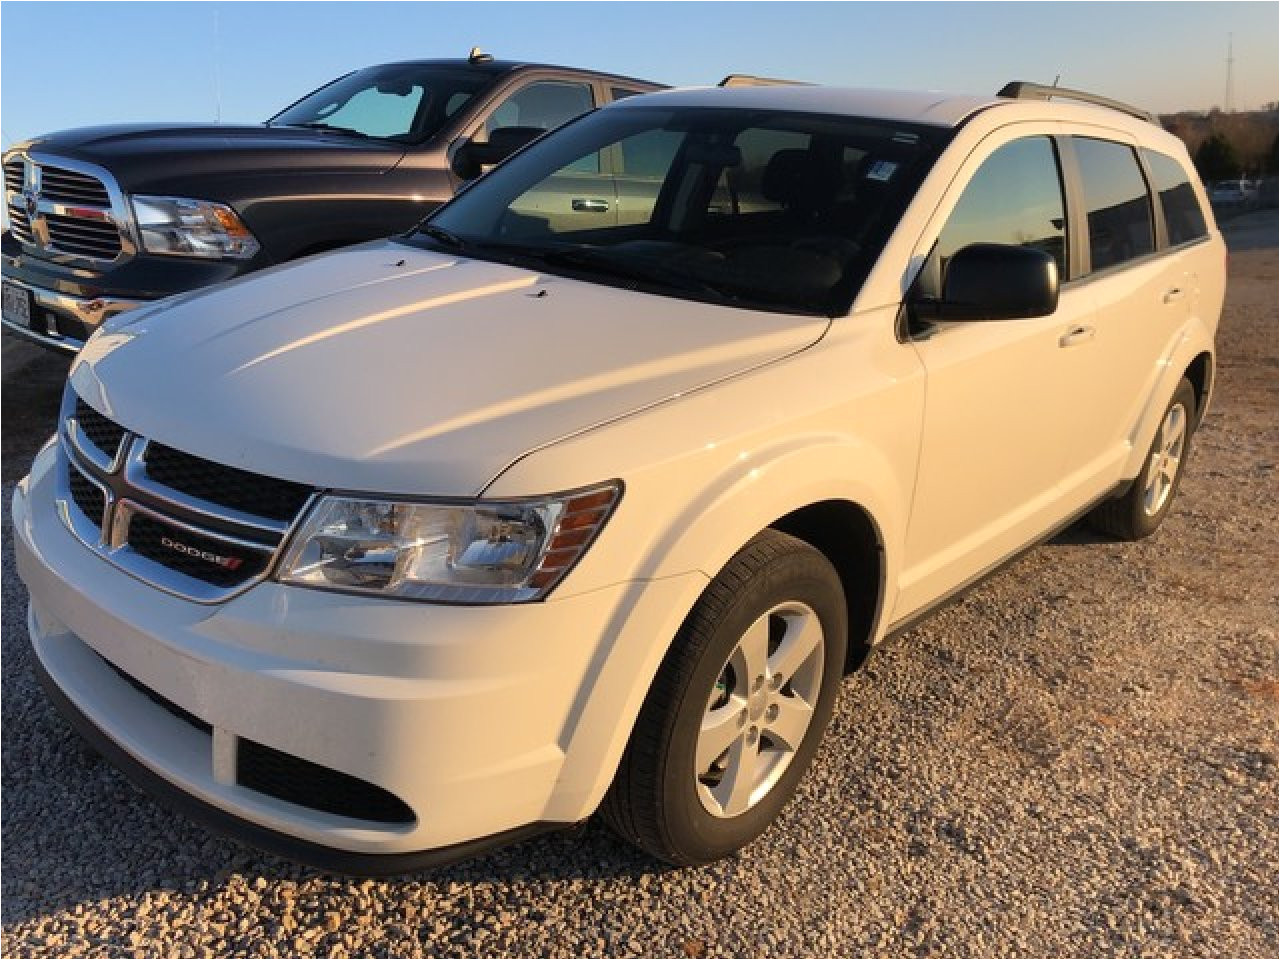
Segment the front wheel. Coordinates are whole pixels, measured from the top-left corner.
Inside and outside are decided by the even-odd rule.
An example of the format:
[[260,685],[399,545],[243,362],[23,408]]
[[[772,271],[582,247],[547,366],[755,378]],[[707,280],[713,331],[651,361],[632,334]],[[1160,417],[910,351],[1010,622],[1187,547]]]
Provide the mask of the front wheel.
[[1180,485],[1190,450],[1197,406],[1195,390],[1188,380],[1182,379],[1170,402],[1150,447],[1141,472],[1124,495],[1100,505],[1089,516],[1090,525],[1099,531],[1121,540],[1135,541],[1153,534],[1167,515]]
[[613,830],[655,856],[677,865],[705,863],[733,852],[763,832],[782,810],[809,764],[826,727],[841,680],[847,640],[845,601],[839,577],[823,554],[801,541],[771,529],[757,536],[737,554],[707,588],[677,636],[651,688],[602,811]]

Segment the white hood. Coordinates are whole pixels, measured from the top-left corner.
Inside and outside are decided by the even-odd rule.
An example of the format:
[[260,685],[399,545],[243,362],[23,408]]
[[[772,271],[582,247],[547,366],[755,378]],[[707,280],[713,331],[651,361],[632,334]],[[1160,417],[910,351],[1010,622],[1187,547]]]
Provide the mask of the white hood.
[[[143,310],[89,341],[72,371],[72,382],[83,398],[131,430],[187,452],[252,471],[328,488],[404,494],[477,495],[516,458],[537,447],[804,348],[822,337],[829,320],[722,307],[623,290],[481,261],[458,259],[388,241],[318,256]],[[612,477],[609,464],[599,465],[600,480]]]

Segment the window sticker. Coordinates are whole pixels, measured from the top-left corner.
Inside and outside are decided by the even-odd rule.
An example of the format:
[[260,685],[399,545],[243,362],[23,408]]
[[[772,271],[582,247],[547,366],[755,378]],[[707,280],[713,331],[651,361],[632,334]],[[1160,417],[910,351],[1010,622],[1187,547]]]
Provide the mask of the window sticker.
[[882,160],[874,163],[865,175],[865,179],[883,182],[888,182],[894,174],[899,165],[896,162]]

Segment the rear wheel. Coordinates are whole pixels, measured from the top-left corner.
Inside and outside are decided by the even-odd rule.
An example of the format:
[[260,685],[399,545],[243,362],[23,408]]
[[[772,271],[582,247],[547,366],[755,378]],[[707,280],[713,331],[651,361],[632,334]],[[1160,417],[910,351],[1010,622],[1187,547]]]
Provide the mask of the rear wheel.
[[704,863],[729,854],[761,834],[784,807],[811,760],[827,724],[842,675],[847,632],[844,597],[838,575],[821,553],[799,540],[770,529],[755,538],[737,554],[708,587],[677,636],[650,691],[602,811],[613,830],[655,856],[677,865]]
[[1190,450],[1197,401],[1194,388],[1188,380],[1182,379],[1166,410],[1143,465],[1142,471],[1124,495],[1101,505],[1090,514],[1089,522],[1095,529],[1119,539],[1132,541],[1150,536],[1160,526],[1172,505],[1181,481]]

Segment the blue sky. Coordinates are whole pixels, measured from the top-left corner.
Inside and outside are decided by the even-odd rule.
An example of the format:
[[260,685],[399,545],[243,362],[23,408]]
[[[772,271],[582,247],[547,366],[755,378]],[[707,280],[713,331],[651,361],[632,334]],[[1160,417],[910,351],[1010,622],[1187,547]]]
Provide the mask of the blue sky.
[[260,121],[307,91],[357,66],[399,59],[463,55],[475,43],[502,57],[582,65],[682,85],[714,82],[728,72],[748,72],[850,86],[926,88],[991,94],[1009,79],[1026,79],[1091,89],[1160,111],[1221,105],[1224,95],[1228,34],[1234,34],[1234,107],[1247,109],[1276,99],[1280,5],[1271,2],[1237,3],[610,3],[29,3],[0,3],[0,133],[4,144],[52,130],[107,121],[214,120],[219,96],[223,121]]

